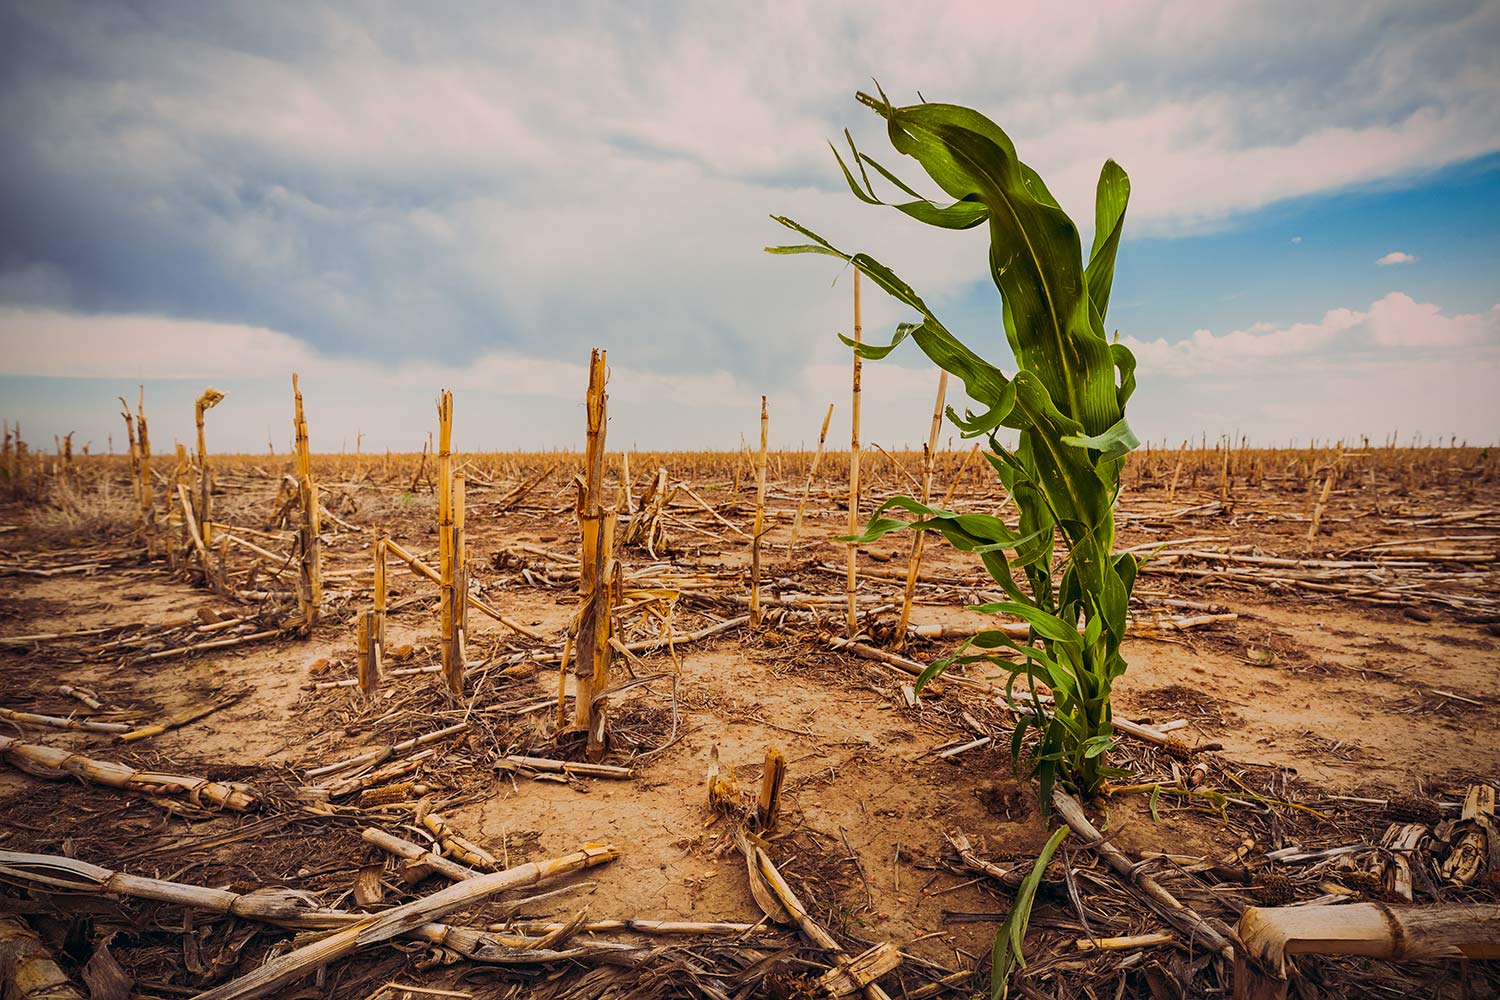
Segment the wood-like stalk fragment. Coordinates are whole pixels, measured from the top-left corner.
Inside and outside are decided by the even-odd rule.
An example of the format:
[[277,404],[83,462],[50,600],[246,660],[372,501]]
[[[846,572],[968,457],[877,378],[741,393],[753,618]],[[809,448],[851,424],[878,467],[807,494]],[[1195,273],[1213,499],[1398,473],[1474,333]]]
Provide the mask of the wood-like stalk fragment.
[[1174,897],[1149,875],[1141,871],[1117,848],[1106,840],[1087,818],[1079,801],[1062,789],[1054,789],[1052,799],[1054,806],[1065,822],[1116,871],[1139,889],[1153,909],[1168,922],[1193,940],[1200,941],[1226,958],[1233,958],[1235,950],[1230,939]]
[[247,635],[210,641],[138,655],[129,658],[126,662],[133,664],[174,658],[205,650],[235,647],[278,637],[285,634],[281,629],[269,629]]
[[192,503],[185,484],[179,483],[177,489],[187,538],[199,558],[205,585],[215,589],[214,584],[215,576],[209,555],[192,507]]
[[38,935],[20,917],[0,916],[0,995],[9,1000],[84,1000],[88,996],[76,986],[57,963]]
[[59,717],[0,708],[0,719],[20,725],[28,725],[69,731],[115,734],[128,733],[132,729],[131,724]]
[[[1299,954],[1352,955],[1403,961],[1442,959],[1500,959],[1500,904],[1443,904],[1428,906],[1389,906],[1380,903],[1366,902],[1333,906],[1251,907],[1244,912],[1237,927],[1242,946],[1236,951],[1235,1000],[1283,1000],[1287,995],[1288,957]],[[1254,975],[1252,965],[1267,975]]]
[[[658,935],[724,936],[752,934],[756,932],[775,933],[775,928],[766,929],[763,923],[722,922],[718,921],[674,921],[628,918],[614,918],[587,921],[576,926],[575,931],[582,933],[628,932]],[[516,921],[509,923],[489,925],[491,931],[512,931],[525,934],[542,935],[556,932],[571,925],[559,922],[537,921]]]
[[900,952],[887,944],[874,946],[881,959],[872,963],[869,951],[853,958],[846,953],[828,931],[814,920],[764,849],[742,838],[741,847],[746,856],[754,895],[769,917],[794,924],[810,943],[831,953],[836,963],[835,969],[820,981],[835,997],[860,992],[869,1000],[890,1000],[889,994],[873,981],[875,977],[895,967],[901,960]]
[[378,748],[340,761],[310,769],[304,772],[304,777],[309,780],[330,776],[349,769],[377,764],[396,754],[444,740],[469,729],[468,722],[459,722],[441,729],[388,746]]
[[104,705],[93,692],[66,684],[61,684],[58,688],[59,692],[67,696],[75,698],[92,710],[102,710]]
[[[947,370],[940,370],[940,378],[930,428],[929,438],[924,450],[924,472],[920,500],[924,506],[930,502],[938,438],[941,430],[948,377]],[[913,537],[907,572],[902,606],[894,646],[899,650],[904,646],[919,571],[926,532],[915,531]]]
[[954,849],[963,865],[970,870],[990,877],[1008,888],[1013,890],[1020,886],[1026,875],[1028,869],[1018,866],[1003,868],[978,856],[966,834],[958,830],[945,833],[945,837]]
[[320,554],[321,506],[317,487],[312,475],[309,436],[297,374],[293,372],[292,381],[294,393],[294,426],[297,476],[297,498],[300,515],[296,545],[298,561],[298,581],[297,594],[301,618],[299,632],[305,636],[310,635],[320,613],[322,598],[322,580]]
[[[511,629],[532,639],[540,641],[546,638],[543,634],[503,615],[496,609],[480,598],[472,594],[467,594],[466,599],[468,607],[475,609]],[[408,565],[414,572],[434,583],[441,585],[441,576],[439,572],[424,562],[389,537],[386,541],[386,551]]]
[[779,813],[780,795],[786,769],[785,755],[779,747],[772,746],[767,749],[761,784],[755,808],[754,817],[758,829],[762,831],[774,830]]
[[383,529],[375,529],[372,546],[373,564],[373,609],[367,613],[362,629],[364,636],[363,654],[357,664],[359,687],[365,695],[374,695],[378,689],[383,670],[387,595],[386,565],[387,561],[387,532]]
[[[334,930],[369,924],[374,918],[369,914],[323,907],[307,892],[270,886],[243,893],[130,875],[65,857],[0,851],[0,869],[9,880],[27,883],[39,889],[102,893],[154,900],[291,928]],[[562,952],[551,950],[538,939],[491,933],[475,928],[424,922],[401,932],[403,936],[445,947],[475,961],[520,964],[561,961],[601,953],[616,956],[629,947],[599,943]],[[513,913],[569,889],[565,888],[505,902],[500,910]],[[20,994],[27,1000],[72,1000],[74,993],[33,992]],[[0,966],[6,962],[6,927],[0,922]],[[5,1000],[13,1000],[11,993],[4,993]],[[378,881],[378,870],[369,874]]]
[[249,1000],[269,996],[302,977],[358,950],[403,934],[459,908],[509,890],[532,886],[541,882],[613,860],[620,855],[617,849],[610,846],[589,845],[579,852],[564,857],[521,866],[457,883],[433,894],[362,919],[319,940],[278,957],[246,975],[199,995],[198,1000]]
[[1175,499],[1179,480],[1182,469],[1188,442],[1184,439],[1178,454],[1167,496],[1167,502],[1171,504]]
[[1332,490],[1342,456],[1341,451],[1333,465],[1331,465],[1325,479],[1321,493],[1314,508],[1306,540],[1309,545],[1313,542],[1319,531],[1323,514]]
[[492,871],[500,867],[498,860],[482,847],[459,834],[443,815],[426,809],[425,802],[417,808],[416,821],[428,830],[439,842],[445,855],[453,858],[466,865],[483,870]]
[[556,729],[560,733],[567,725],[567,677],[573,649],[574,638],[571,629],[565,639],[559,667],[559,672],[557,698]]
[[71,775],[91,783],[152,795],[183,795],[195,804],[216,806],[236,811],[247,811],[257,807],[260,801],[249,787],[238,783],[220,783],[201,778],[141,770],[116,762],[89,758],[57,747],[24,742],[0,734],[0,754],[17,767],[40,777],[59,778]]
[[[139,476],[140,458],[134,420],[128,404],[123,396],[118,397],[122,407],[122,417],[126,426],[128,445],[128,453],[130,462],[133,496],[138,510],[141,502],[141,484]],[[7,448],[9,443],[7,439]]]
[[[860,454],[860,418],[862,367],[862,357],[856,352],[853,356],[852,371],[851,438],[847,532],[851,537],[859,534]],[[846,624],[849,638],[853,638],[858,633],[857,610],[857,546],[850,542],[847,552],[846,601]],[[861,273],[856,267],[853,280],[854,310],[853,340],[857,346],[862,338],[860,284]]]
[[795,548],[799,537],[805,507],[810,495],[813,483],[822,459],[828,431],[835,404],[830,403],[821,428],[816,451],[808,472],[803,491],[795,514],[789,542],[789,548]]
[[768,416],[766,396],[761,395],[760,446],[756,466],[757,488],[754,527],[751,546],[751,581],[749,610],[751,628],[760,626],[760,586],[762,538],[765,532],[764,515],[766,484],[766,462],[768,431]]
[[608,688],[611,656],[612,604],[621,571],[613,556],[615,510],[603,507],[607,414],[607,353],[596,348],[591,355],[586,403],[586,447],[583,479],[577,483],[576,511],[581,534],[579,590],[580,606],[576,647],[574,729],[588,732],[588,757],[596,762],[602,758],[607,745],[607,718],[604,703],[595,704],[596,696]]
[[[207,410],[212,408],[225,398],[225,394],[212,387],[207,387],[195,402],[195,418],[197,438],[197,452],[200,476],[199,489],[199,501],[196,513],[198,521],[205,532],[211,520],[210,499],[210,477],[205,440],[204,418]],[[206,532],[201,538],[206,545],[210,540]]]
[[139,499],[142,518],[143,533],[148,559],[155,557],[155,527],[154,491],[150,470],[150,462],[151,454],[147,421],[144,412],[144,387],[141,385],[136,419],[139,454],[138,474],[139,478]]
[[477,878],[484,874],[414,843],[373,827],[364,829],[360,837],[366,842],[406,861],[405,877],[409,883],[414,884],[434,872],[456,882]]
[[465,663],[455,655],[459,646],[457,608],[458,594],[455,582],[455,539],[453,505],[454,497],[454,481],[451,448],[453,408],[451,391],[442,390],[437,405],[439,426],[438,465],[438,506],[440,629],[439,645],[444,678],[450,693],[456,697],[462,694]]
[[193,723],[237,702],[245,695],[243,691],[210,703],[177,713],[159,722],[131,729],[118,737],[120,742],[133,742],[154,737],[174,729]]
[[1157,932],[1144,934],[1117,937],[1095,938],[1078,938],[1074,944],[1079,951],[1091,951],[1095,950],[1112,951],[1130,950],[1141,948],[1173,943],[1176,939],[1173,934],[1166,932]]
[[519,755],[509,755],[497,761],[497,766],[525,771],[557,773],[573,776],[612,779],[629,779],[635,776],[635,770],[629,767],[582,762],[574,762]]

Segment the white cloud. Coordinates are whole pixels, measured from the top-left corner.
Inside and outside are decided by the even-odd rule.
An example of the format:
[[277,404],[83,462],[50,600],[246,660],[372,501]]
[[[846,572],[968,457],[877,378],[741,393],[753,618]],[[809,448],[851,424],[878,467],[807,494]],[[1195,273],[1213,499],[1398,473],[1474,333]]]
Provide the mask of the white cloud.
[[1291,237],[1290,243],[1294,245],[1300,245],[1305,240],[1301,235]]
[[[69,378],[6,401],[7,417],[20,418],[32,441],[75,430],[98,449],[119,423],[112,398],[144,380],[158,446],[192,437],[191,398],[207,382],[231,394],[215,413],[214,448],[262,452],[268,435],[283,449],[290,426],[290,371],[299,370],[318,449],[352,448],[360,432],[367,451],[418,449],[433,421],[433,397],[445,386],[456,393],[458,447],[469,450],[576,448],[581,440],[581,397],[588,378],[582,357],[567,362],[495,351],[470,364],[392,363],[318,355],[284,333],[261,328],[126,316],[0,311],[0,380],[18,375]],[[1419,431],[1492,442],[1500,413],[1492,387],[1500,382],[1500,303],[1478,314],[1453,314],[1395,291],[1360,310],[1337,308],[1303,324],[1261,324],[1218,336],[1204,329],[1178,344],[1124,339],[1138,356],[1140,388],[1131,404],[1131,422],[1142,437],[1156,440],[1186,433],[1244,433],[1257,443]],[[812,446],[828,403],[837,405],[828,447],[845,446],[851,370],[844,353],[788,371],[779,389],[727,368],[673,374],[633,367],[623,352],[611,356],[611,440],[613,447],[731,449],[756,434],[759,394],[768,389],[772,447]],[[925,440],[937,378],[932,368],[866,362],[862,439],[893,448]],[[952,382],[948,402],[962,412],[967,402]],[[942,439],[962,447],[953,428],[945,427]],[[144,373],[141,357],[154,359]]]
[[1445,316],[1436,304],[1417,302],[1404,293],[1393,292],[1371,305],[1364,322],[1364,331],[1375,344],[1386,347],[1429,348],[1459,348],[1500,344],[1500,304],[1482,313]]
[[1411,254],[1400,251],[1393,251],[1384,255],[1377,260],[1376,264],[1382,267],[1410,263],[1414,262],[1419,259]]
[[317,356],[306,344],[283,333],[264,328],[137,315],[85,315],[46,310],[0,309],[0,372],[8,375],[113,379],[166,378],[210,379],[232,373],[247,377],[284,376],[291,371],[306,368]]
[[1172,344],[1161,338],[1146,342],[1129,336],[1122,339],[1137,356],[1143,377],[1153,374],[1180,377],[1212,376],[1272,366],[1280,369],[1292,359],[1338,352],[1351,357],[1375,347],[1429,350],[1500,345],[1500,303],[1479,314],[1445,315],[1435,303],[1418,303],[1403,292],[1391,292],[1360,312],[1346,308],[1330,309],[1319,321],[1280,325],[1265,323],[1219,335],[1205,329],[1196,330],[1190,337]]
[[1379,439],[1390,433],[1458,436],[1475,443],[1494,443],[1500,420],[1500,400],[1492,389],[1500,378],[1500,303],[1475,314],[1453,314],[1393,291],[1361,310],[1333,308],[1316,321],[1290,324],[1262,324],[1220,335],[1202,329],[1180,343],[1122,338],[1138,356],[1140,388],[1131,401],[1131,422],[1142,436],[1175,444],[1186,433],[1247,435],[1252,443],[1371,438]]
[[1186,339],[1171,343],[1162,338],[1143,342],[1131,336],[1122,338],[1135,354],[1142,373],[1187,376],[1227,371],[1246,363],[1311,353],[1327,348],[1339,335],[1363,322],[1366,315],[1344,308],[1330,310],[1318,321],[1286,325],[1258,324],[1247,329],[1217,335],[1206,329],[1199,329]]

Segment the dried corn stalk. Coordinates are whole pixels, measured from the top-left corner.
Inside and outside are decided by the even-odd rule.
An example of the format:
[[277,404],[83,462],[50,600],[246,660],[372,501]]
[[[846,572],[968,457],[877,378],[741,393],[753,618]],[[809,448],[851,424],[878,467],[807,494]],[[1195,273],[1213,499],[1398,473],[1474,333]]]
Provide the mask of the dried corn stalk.
[[299,565],[298,598],[302,619],[299,630],[304,636],[310,635],[320,612],[322,597],[322,581],[320,555],[321,509],[317,487],[312,475],[308,431],[297,374],[292,374],[295,403],[294,418],[297,476],[297,497],[301,515],[296,545]]
[[0,734],[0,754],[21,770],[45,778],[59,778],[72,775],[92,783],[152,795],[183,795],[195,804],[215,806],[236,811],[247,811],[258,807],[259,799],[250,787],[237,782],[221,783],[201,778],[141,770],[120,763],[95,759],[47,745],[23,742]]
[[203,540],[206,544],[210,541],[207,534],[208,524],[211,520],[210,501],[210,476],[207,458],[204,428],[204,416],[207,410],[214,407],[226,397],[224,393],[211,386],[203,391],[195,402],[195,418],[197,437],[197,452],[199,467],[199,485],[198,504],[195,512],[199,523],[205,531]]
[[605,705],[595,699],[609,687],[613,599],[619,587],[621,571],[613,551],[615,510],[603,507],[606,427],[607,423],[607,353],[595,348],[592,353],[586,403],[586,449],[584,475],[579,482],[576,508],[581,536],[579,591],[581,601],[576,647],[574,728],[588,732],[588,755],[593,762],[602,759],[607,745],[607,723]]
[[69,978],[58,965],[38,935],[18,917],[0,917],[0,995],[9,1000],[83,1000],[87,996]]

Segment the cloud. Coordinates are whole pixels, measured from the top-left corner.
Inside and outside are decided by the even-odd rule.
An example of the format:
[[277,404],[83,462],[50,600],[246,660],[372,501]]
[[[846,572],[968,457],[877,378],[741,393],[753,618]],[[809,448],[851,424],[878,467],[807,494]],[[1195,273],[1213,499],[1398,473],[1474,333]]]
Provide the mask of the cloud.
[[[319,354],[287,334],[265,328],[134,315],[84,315],[42,310],[0,309],[0,387],[16,387],[16,398],[36,397],[37,408],[6,409],[45,440],[55,425],[101,442],[115,429],[114,396],[146,382],[160,441],[192,435],[191,406],[160,402],[187,398],[208,383],[228,392],[231,400],[219,409],[216,443],[225,450],[260,451],[266,429],[285,426],[292,371],[298,373],[322,448],[362,433],[369,448],[412,449],[428,425],[432,399],[441,388],[453,389],[469,447],[476,449],[571,447],[577,444],[578,410],[588,378],[586,364],[490,351],[467,363],[386,361]],[[734,448],[740,431],[756,426],[760,389],[732,370],[666,373],[610,357],[611,424],[622,440],[658,448]],[[881,405],[864,416],[864,439],[894,446],[924,438],[938,376],[932,369],[866,364],[863,388]],[[841,363],[813,363],[788,373],[783,387],[769,391],[774,444],[787,447],[814,439],[828,402],[847,410],[851,373],[847,355]]]
[[1377,260],[1376,264],[1382,267],[1410,263],[1415,262],[1419,257],[1400,251],[1393,251],[1384,255]]
[[[0,303],[73,312],[163,316],[281,332],[317,356],[458,365],[492,355],[572,362],[601,342],[640,367],[678,375],[731,371],[750,382],[789,384],[794,372],[836,357],[829,333],[847,325],[846,285],[830,293],[832,271],[765,258],[758,248],[780,236],[765,214],[786,212],[830,235],[859,233],[862,245],[900,248],[890,262],[940,310],[963,293],[983,235],[933,233],[852,202],[830,163],[825,143],[848,123],[872,153],[884,146],[878,121],[849,101],[849,91],[878,73],[892,95],[971,102],[1002,122],[1076,217],[1091,218],[1093,185],[1106,152],[1132,171],[1131,234],[1189,232],[1280,200],[1404,177],[1500,149],[1500,112],[1489,62],[1500,27],[1500,6],[1466,1],[1414,9],[1396,2],[1328,13],[1257,4],[1199,7],[1139,0],[1076,11],[1033,1],[1005,8],[958,3],[937,14],[899,3],[776,5],[774,11],[584,5],[573,11],[460,3],[437,19],[402,5],[358,12],[330,5],[264,2],[252,11],[189,5],[173,10],[60,2],[42,7],[7,6],[0,14]],[[869,328],[900,318],[894,307],[870,301]]]
[[[267,328],[126,315],[91,315],[0,309],[0,388],[8,418],[19,418],[32,442],[73,431],[100,451],[119,423],[113,398],[144,381],[157,449],[193,438],[192,398],[208,382],[230,394],[214,414],[213,448],[262,453],[268,436],[284,451],[290,427],[290,371],[299,371],[317,449],[352,449],[359,434],[367,451],[418,449],[433,424],[433,399],[442,387],[456,392],[458,448],[472,450],[578,448],[582,432],[581,398],[588,377],[583,360],[552,360],[493,349],[466,363],[350,358],[318,353],[287,334]],[[1221,335],[1203,329],[1180,343],[1122,338],[1138,357],[1139,390],[1132,399],[1130,420],[1142,438],[1158,440],[1202,432],[1246,434],[1256,443],[1421,431],[1492,443],[1500,417],[1492,386],[1500,382],[1500,303],[1479,313],[1457,313],[1394,291],[1361,309],[1336,308],[1305,322],[1255,325]],[[850,374],[847,354],[799,364],[771,386],[730,367],[671,373],[634,365],[627,353],[611,355],[611,447],[731,449],[756,433],[761,391],[769,396],[772,447],[812,447],[828,403],[837,405],[829,447],[846,440]],[[906,367],[889,361],[864,365],[863,440],[891,448],[925,441],[937,377],[932,367]],[[969,405],[954,382],[947,401],[961,411]],[[944,446],[965,447],[951,426],[944,426]],[[914,348],[892,357],[920,363]]]
[[1403,292],[1391,292],[1362,311],[1340,308],[1330,309],[1317,321],[1282,325],[1263,323],[1219,336],[1204,328],[1173,344],[1161,338],[1145,341],[1130,337],[1121,338],[1135,354],[1143,376],[1202,377],[1241,372],[1279,370],[1298,359],[1316,355],[1356,358],[1380,348],[1400,348],[1415,351],[1500,346],[1500,303],[1479,314],[1445,315],[1435,303],[1419,303]]
[[1500,305],[1496,305],[1482,313],[1445,316],[1436,304],[1418,303],[1405,293],[1393,292],[1371,305],[1363,324],[1364,331],[1375,344],[1386,347],[1429,348],[1441,347],[1454,348],[1500,344]]
[[1186,339],[1170,343],[1162,338],[1146,341],[1127,336],[1121,339],[1135,354],[1142,372],[1181,376],[1220,372],[1248,363],[1325,350],[1340,335],[1362,323],[1366,315],[1344,308],[1328,310],[1320,321],[1277,326],[1268,322],[1218,336],[1206,329],[1197,329]]
[[1303,236],[1297,235],[1299,236],[1294,236],[1290,239],[1290,243],[1294,245],[1300,245],[1304,240]]
[[1362,309],[1332,308],[1317,320],[1286,324],[1263,323],[1221,335],[1202,329],[1178,343],[1121,338],[1137,355],[1140,388],[1131,401],[1131,422],[1141,435],[1174,444],[1184,435],[1247,435],[1252,443],[1264,445],[1293,441],[1380,438],[1392,433],[1457,436],[1476,443],[1494,443],[1500,412],[1492,386],[1500,376],[1500,303],[1478,313],[1450,313],[1401,292],[1391,292]]

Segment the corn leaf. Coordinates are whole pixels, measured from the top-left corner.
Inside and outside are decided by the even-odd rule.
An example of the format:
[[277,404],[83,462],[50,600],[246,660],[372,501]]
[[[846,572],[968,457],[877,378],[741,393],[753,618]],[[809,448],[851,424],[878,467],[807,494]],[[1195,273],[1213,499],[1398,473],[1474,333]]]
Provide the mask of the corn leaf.
[[1052,834],[1032,867],[1017,890],[1015,903],[996,936],[992,951],[991,1000],[1003,1000],[1008,996],[1011,973],[1018,967],[1025,968],[1023,945],[1036,895],[1051,859],[1069,832],[1068,827],[1061,827]]

